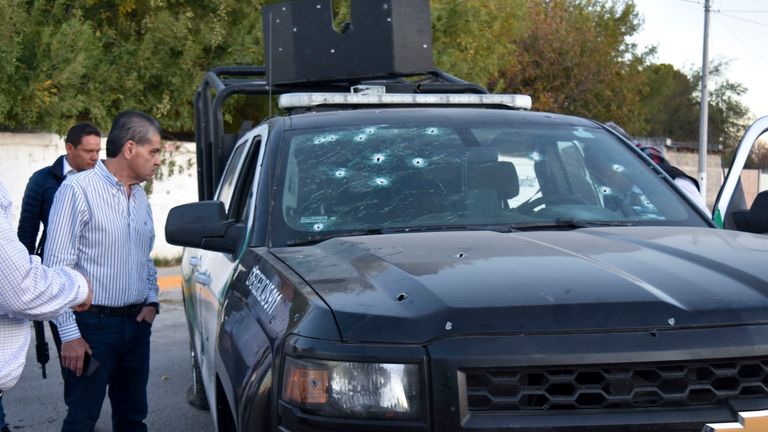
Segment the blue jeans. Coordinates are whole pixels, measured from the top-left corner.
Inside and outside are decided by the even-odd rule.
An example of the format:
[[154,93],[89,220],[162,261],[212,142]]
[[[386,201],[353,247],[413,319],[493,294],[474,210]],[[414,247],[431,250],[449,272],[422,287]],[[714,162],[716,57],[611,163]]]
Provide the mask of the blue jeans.
[[1,428],[7,425],[5,418],[6,417],[5,414],[2,402],[2,397],[0,394],[0,428]]
[[90,312],[76,313],[76,319],[81,335],[89,345],[93,352],[92,357],[100,363],[90,376],[77,377],[71,370],[66,369],[64,376],[64,391],[68,412],[62,427],[62,432],[79,431],[88,432],[93,431],[100,414],[107,387],[112,409],[112,423],[114,432],[144,432],[148,430],[144,422],[148,412],[146,387],[148,383],[151,324],[145,321],[136,322],[135,317],[106,316]]

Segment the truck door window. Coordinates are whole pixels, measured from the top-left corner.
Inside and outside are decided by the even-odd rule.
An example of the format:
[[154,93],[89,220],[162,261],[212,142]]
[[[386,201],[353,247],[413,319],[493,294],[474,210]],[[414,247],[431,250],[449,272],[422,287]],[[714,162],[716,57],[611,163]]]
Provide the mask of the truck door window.
[[228,213],[233,194],[238,178],[237,174],[242,164],[245,153],[246,145],[242,142],[236,146],[225,169],[216,195],[216,199],[223,202]]
[[262,141],[261,137],[258,136],[252,139],[250,149],[243,165],[243,175],[239,175],[240,181],[233,194],[234,199],[232,200],[228,209],[228,214],[231,218],[243,223],[247,222],[251,206],[251,201],[255,199],[253,188],[255,173],[258,161],[258,156]]

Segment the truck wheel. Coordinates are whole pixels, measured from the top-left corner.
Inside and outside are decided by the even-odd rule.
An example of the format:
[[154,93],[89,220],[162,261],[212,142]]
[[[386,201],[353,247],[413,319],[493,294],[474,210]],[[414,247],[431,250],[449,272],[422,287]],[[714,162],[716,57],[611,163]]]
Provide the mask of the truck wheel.
[[187,403],[200,410],[209,410],[209,407],[202,381],[200,368],[194,350],[190,348],[190,354],[192,361],[192,382],[187,391]]

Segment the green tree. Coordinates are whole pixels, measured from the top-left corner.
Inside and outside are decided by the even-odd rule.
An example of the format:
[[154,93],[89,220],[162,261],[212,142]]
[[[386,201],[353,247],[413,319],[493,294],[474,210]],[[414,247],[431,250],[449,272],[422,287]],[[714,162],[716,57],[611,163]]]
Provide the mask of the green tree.
[[11,23],[1,33],[3,59],[0,79],[14,84],[0,88],[0,124],[13,128],[62,131],[75,121],[87,119],[106,129],[115,113],[125,109],[139,109],[156,116],[166,128],[175,131],[191,131],[194,119],[192,102],[196,88],[205,71],[220,64],[253,64],[261,62],[261,33],[260,2],[240,2],[236,0],[104,0],[76,0],[65,2],[6,0],[0,8],[0,17]]
[[[739,100],[746,92],[746,87],[742,84],[725,78],[729,62],[716,60],[710,63],[709,70],[709,80],[708,119],[708,143],[721,146],[728,153],[733,151],[738,144],[740,138],[748,124],[747,120],[750,110]],[[691,73],[691,80],[697,83],[701,81],[701,72],[697,70]],[[699,86],[695,95],[698,107],[700,105],[701,95]]]
[[[83,19],[79,11],[72,11],[56,2],[46,6],[42,1],[29,6],[24,2],[9,2],[17,27],[11,29],[15,34],[10,50],[3,53],[7,69],[3,70],[1,80],[11,82],[3,90],[3,99],[9,103],[1,108],[2,123],[16,127],[49,130],[57,128],[63,118],[77,119],[80,113],[86,111],[93,98],[93,83],[89,78],[89,71],[94,68],[101,54],[100,46],[91,24]],[[9,80],[5,73],[12,73]]]
[[[85,0],[54,2],[43,0],[4,0],[0,4],[0,99],[0,127],[5,128],[62,132],[75,121],[90,120],[105,130],[116,113],[125,109],[139,109],[156,116],[167,130],[187,134],[193,132],[193,96],[205,71],[225,64],[263,64],[261,5],[275,0]],[[697,131],[697,77],[686,77],[668,65],[648,65],[652,51],[641,52],[630,40],[642,24],[633,0],[431,0],[435,64],[445,71],[495,90],[531,94],[535,109],[616,121],[633,134],[653,133],[689,140]],[[712,92],[710,140],[728,145],[741,128],[744,110],[739,100],[744,88],[722,79]],[[259,121],[266,110],[266,102],[237,97],[229,103],[226,118],[244,117]],[[349,18],[351,0],[333,0],[333,24],[339,29]]]
[[509,91],[531,94],[535,109],[581,115],[605,121],[612,120],[633,131],[645,130],[640,99],[646,89],[642,70],[652,52],[640,52],[630,38],[639,28],[641,21],[633,1],[565,0],[544,0],[535,2],[527,2],[527,32],[508,42],[515,48],[508,63],[499,75],[499,82],[493,87]]
[[[641,100],[641,105],[645,114],[645,123],[648,127],[643,133],[648,136],[671,138],[680,141],[695,141],[698,136],[698,103],[695,97],[698,84],[690,77],[681,71],[668,64],[651,64],[643,70],[648,87],[648,91]],[[639,131],[631,131],[635,134]]]
[[16,60],[22,51],[22,35],[27,16],[23,4],[23,0],[6,0],[0,2],[0,20],[3,24],[0,28],[0,125],[2,125],[12,109],[17,104],[18,84],[19,65]]
[[[650,136],[666,137],[682,141],[697,141],[699,137],[700,108],[701,96],[700,90],[701,74],[700,70],[690,70],[687,74],[667,64],[650,64],[644,71],[649,90],[641,100],[648,129],[644,132]],[[708,135],[709,148],[724,149],[724,164],[729,164],[734,150],[747,125],[749,110],[740,100],[747,90],[742,84],[726,79],[728,62],[717,60],[709,64]]]
[[528,11],[525,0],[431,0],[431,6],[433,41],[433,55],[436,66],[463,79],[481,84],[493,90],[499,80],[499,74],[508,67],[510,61],[515,58],[516,47],[508,42],[522,39],[531,26],[526,18]]

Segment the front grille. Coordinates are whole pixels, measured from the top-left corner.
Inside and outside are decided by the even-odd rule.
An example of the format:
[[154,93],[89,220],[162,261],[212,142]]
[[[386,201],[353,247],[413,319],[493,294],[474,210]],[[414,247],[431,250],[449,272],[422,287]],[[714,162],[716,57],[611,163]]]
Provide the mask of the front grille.
[[517,411],[524,412],[552,410],[616,409],[645,408],[688,407],[716,405],[730,399],[761,397],[768,396],[768,359],[746,359],[734,361],[728,361],[617,365],[533,368],[465,369],[467,404],[469,411]]

